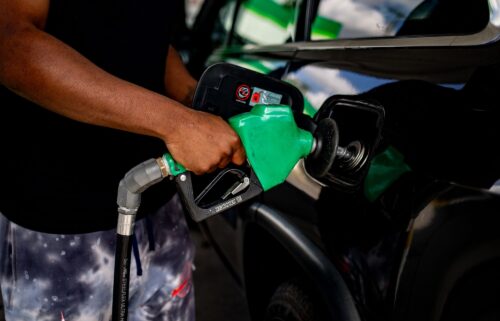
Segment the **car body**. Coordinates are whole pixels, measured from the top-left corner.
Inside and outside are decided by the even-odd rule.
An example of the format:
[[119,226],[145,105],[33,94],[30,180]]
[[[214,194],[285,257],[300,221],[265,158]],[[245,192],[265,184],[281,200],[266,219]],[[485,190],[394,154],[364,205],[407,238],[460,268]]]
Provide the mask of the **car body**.
[[[497,302],[500,297],[500,236],[496,223],[500,210],[500,196],[494,192],[495,181],[500,178],[500,163],[495,151],[499,141],[499,105],[495,88],[500,84],[500,9],[498,1],[411,1],[313,0],[291,1],[252,0],[217,1],[205,0],[183,51],[193,74],[199,75],[208,64],[225,60],[290,82],[302,91],[305,99],[305,113],[319,120],[332,97],[357,102],[376,101],[385,111],[380,139],[371,141],[374,152],[369,171],[363,175],[361,187],[351,190],[334,183],[311,179],[300,162],[285,182],[249,203],[207,220],[201,226],[237,281],[245,290],[252,318],[259,320],[497,320],[500,313]],[[355,137],[367,132],[366,114],[356,112],[337,120],[340,132]]]

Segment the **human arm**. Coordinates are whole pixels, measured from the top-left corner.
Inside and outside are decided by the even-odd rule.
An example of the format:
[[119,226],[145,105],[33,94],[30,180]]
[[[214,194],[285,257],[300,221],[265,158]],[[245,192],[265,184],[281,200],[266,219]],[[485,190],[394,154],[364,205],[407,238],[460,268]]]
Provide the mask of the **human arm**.
[[185,67],[178,53],[174,47],[170,46],[166,62],[165,79],[164,78],[166,92],[167,96],[178,101],[187,106],[191,106],[197,82],[189,73]]
[[73,49],[44,31],[44,27],[50,4],[50,0],[0,0],[1,13],[0,18],[0,82],[18,94],[54,112],[78,121],[156,137],[163,140],[176,160],[192,171],[199,174],[209,171],[231,160],[238,164],[244,162],[244,153],[238,137],[224,121],[217,117],[189,109],[173,100],[118,78],[101,69]]
[[[189,73],[184,64],[180,56],[174,47],[170,46],[166,60],[164,77],[165,91],[167,96],[181,103],[186,106],[192,106],[195,90],[196,90],[197,82]],[[244,150],[241,146],[241,152],[234,155],[236,159],[227,158],[221,161],[218,165],[219,169],[227,166],[229,162],[233,161],[235,163],[240,164],[240,160],[245,160]],[[238,156],[243,153],[243,156]],[[218,136],[214,136],[215,139]],[[210,115],[212,117],[216,116]]]

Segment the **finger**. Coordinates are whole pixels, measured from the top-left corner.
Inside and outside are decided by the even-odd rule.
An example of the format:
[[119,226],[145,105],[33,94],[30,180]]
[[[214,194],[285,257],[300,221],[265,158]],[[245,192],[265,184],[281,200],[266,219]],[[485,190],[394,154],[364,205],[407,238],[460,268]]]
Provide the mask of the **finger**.
[[192,171],[190,172],[193,172],[195,175],[200,176],[204,174],[204,172],[203,171],[195,170],[197,171],[194,170]]
[[205,173],[210,173],[214,172],[217,168],[217,165],[216,165],[212,167]]
[[233,153],[232,158],[232,162],[237,165],[241,165],[246,161],[246,157],[245,150],[241,147]]
[[218,165],[218,168],[223,169],[221,168],[225,168],[231,161],[231,158],[227,157],[225,157],[225,159],[224,157]]
[[210,165],[207,163],[200,165],[199,167],[192,171],[199,176],[208,173],[212,172],[217,168],[216,165]]

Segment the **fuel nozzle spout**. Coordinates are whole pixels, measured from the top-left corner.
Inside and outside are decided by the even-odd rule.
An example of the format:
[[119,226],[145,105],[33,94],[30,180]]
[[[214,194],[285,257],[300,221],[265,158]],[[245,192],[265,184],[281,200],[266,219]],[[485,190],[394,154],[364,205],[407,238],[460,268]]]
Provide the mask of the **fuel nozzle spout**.
[[357,171],[363,167],[366,162],[368,158],[368,154],[365,147],[358,141],[354,141],[350,143],[345,147],[338,146],[336,156],[339,162],[339,167],[349,171]]

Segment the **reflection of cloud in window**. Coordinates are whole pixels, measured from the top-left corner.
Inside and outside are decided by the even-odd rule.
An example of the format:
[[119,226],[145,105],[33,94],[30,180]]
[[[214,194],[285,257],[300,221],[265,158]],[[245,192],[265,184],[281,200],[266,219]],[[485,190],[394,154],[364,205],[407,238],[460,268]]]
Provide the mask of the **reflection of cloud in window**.
[[343,38],[347,37],[366,36],[370,35],[373,36],[384,34],[377,30],[374,26],[385,24],[385,20],[381,13],[366,5],[350,0],[325,0],[320,3],[319,12],[320,16],[325,16],[329,18],[342,23],[343,27],[341,31],[341,37]]
[[498,27],[500,27],[500,0],[489,0],[490,8],[490,19],[492,24]]
[[315,109],[318,109],[327,98],[333,94],[354,94],[356,91],[352,83],[341,76],[339,70],[335,69],[326,69],[313,66],[307,66],[288,76],[286,80],[290,81],[299,87],[303,88],[303,92]]
[[242,3],[236,23],[236,33],[242,38],[251,43],[260,45],[275,44],[280,44],[284,43],[291,37],[293,30],[294,6],[290,3],[294,1],[281,1],[283,2],[264,0],[247,0]]
[[188,28],[191,28],[193,25],[196,17],[200,10],[203,3],[203,0],[185,0],[186,20],[186,24]]
[[341,23],[342,27],[340,38],[372,37],[387,36],[394,35],[397,30],[411,11],[422,1],[420,0],[326,0],[322,0],[319,7],[319,15]]
[[337,70],[339,69],[329,69],[312,66],[307,66],[287,76],[287,80],[291,82],[298,87],[301,88],[303,93],[315,109],[318,109],[327,98],[333,95],[352,95],[361,93],[372,89],[378,86],[391,82],[392,80],[373,77],[368,76],[352,72]]

